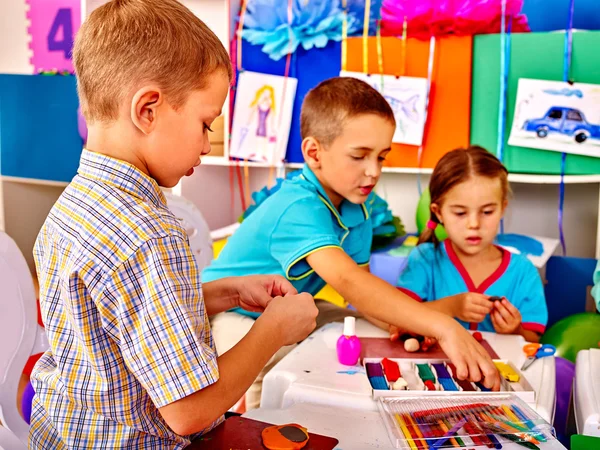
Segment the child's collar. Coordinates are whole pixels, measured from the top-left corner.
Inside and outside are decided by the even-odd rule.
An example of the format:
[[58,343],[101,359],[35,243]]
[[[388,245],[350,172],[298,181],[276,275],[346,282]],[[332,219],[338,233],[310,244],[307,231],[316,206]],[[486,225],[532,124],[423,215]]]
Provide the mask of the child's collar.
[[314,185],[320,198],[336,218],[342,228],[347,229],[356,226],[370,218],[370,209],[366,206],[370,204],[371,197],[364,204],[357,204],[350,202],[346,199],[342,200],[339,212],[335,207],[328,196],[322,185],[314,173],[307,164],[304,164],[301,177],[305,180]]
[[166,206],[166,199],[157,182],[130,163],[99,153],[88,150],[84,148],[81,155],[78,173],[81,177],[113,185],[117,188],[143,200],[148,201],[158,207],[162,207]]

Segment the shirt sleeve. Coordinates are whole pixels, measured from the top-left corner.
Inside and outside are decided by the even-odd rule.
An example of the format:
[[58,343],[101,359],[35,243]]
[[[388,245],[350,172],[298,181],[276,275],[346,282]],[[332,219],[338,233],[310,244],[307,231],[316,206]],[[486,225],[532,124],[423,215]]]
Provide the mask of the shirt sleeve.
[[522,327],[527,330],[534,331],[541,334],[544,332],[548,321],[548,311],[542,281],[538,271],[528,259],[524,258],[523,265],[521,272],[523,274],[517,290],[519,297],[516,299],[508,299],[520,311],[522,319]]
[[424,301],[433,300],[428,293],[431,291],[432,275],[432,264],[428,257],[428,252],[423,245],[417,247],[409,254],[407,266],[400,275],[397,284],[397,288],[406,294],[418,301]]
[[115,270],[105,288],[99,311],[112,311],[105,327],[116,339],[127,367],[147,392],[157,408],[162,407],[215,383],[218,379],[217,357],[204,305],[198,268],[191,251],[184,239],[170,236],[148,241],[122,265]]
[[324,203],[319,200],[307,199],[302,199],[288,206],[282,214],[275,226],[268,245],[270,253],[281,265],[288,279],[295,280],[304,278],[313,271],[306,261],[306,257],[317,250],[329,247],[340,247],[340,241],[334,229],[332,214]]

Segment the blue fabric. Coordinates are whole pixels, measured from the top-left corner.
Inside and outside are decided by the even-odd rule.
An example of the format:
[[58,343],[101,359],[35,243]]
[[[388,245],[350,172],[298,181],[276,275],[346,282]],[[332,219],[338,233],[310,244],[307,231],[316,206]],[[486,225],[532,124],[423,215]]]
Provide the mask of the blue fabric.
[[78,132],[77,111],[79,105],[76,90],[75,76],[0,75],[0,175],[42,180],[66,182],[70,181],[76,174],[83,146],[83,142]]
[[496,238],[496,243],[501,246],[506,247],[512,247],[518,250],[521,254],[526,255],[541,256],[543,253],[543,244],[536,239],[525,235],[511,234],[499,234]]
[[[289,53],[295,52],[300,45],[304,50],[325,47],[329,41],[341,41],[344,17],[342,2],[338,0],[293,0],[292,5],[292,17],[291,24],[288,18],[288,2],[280,0],[254,0],[248,3],[242,35],[250,43],[262,46],[262,51],[275,61],[279,60]],[[362,32],[364,17],[364,0],[349,0],[348,5],[347,28],[348,36]],[[375,32],[375,21],[379,16],[381,0],[373,0],[370,12],[370,28]]]
[[[204,270],[202,278],[205,282],[232,276],[259,274],[277,274],[287,277],[298,290],[315,294],[325,286],[325,281],[311,269],[305,259],[308,254],[325,247],[340,247],[358,264],[369,264],[372,226],[370,209],[374,200],[373,192],[362,206],[343,200],[339,212],[334,208],[313,172],[306,165],[298,176],[284,181],[280,189],[268,198],[249,216],[242,222],[238,230],[232,235],[216,260]],[[238,309],[240,313],[255,317],[259,315]]]
[[[595,285],[593,280],[600,277],[594,273],[597,266],[597,260],[590,258],[551,256],[547,262],[545,275],[547,280],[545,290],[549,312],[549,318],[548,327],[566,317],[586,311],[587,298],[589,286]],[[591,295],[598,294],[598,288],[594,288]]]
[[[307,92],[326,79],[338,76],[341,69],[341,46],[340,42],[329,41],[324,48],[316,48],[308,51],[300,47],[293,55],[290,71],[290,76],[297,78],[298,82],[294,102],[290,132],[286,156],[287,162],[304,162],[301,150],[300,119],[300,112],[302,103]],[[265,53],[261,49],[261,45],[252,45],[243,39],[242,44],[242,63],[245,70],[283,76],[285,71],[285,58],[275,62]]]
[[[567,29],[567,20],[570,3],[568,0],[525,0],[522,11],[527,17],[529,26],[533,32],[543,32],[561,30]],[[597,0],[576,0],[574,10],[573,26],[575,29],[590,30],[600,30],[600,2]]]
[[[446,240],[436,248],[432,243],[420,244],[409,254],[408,265],[399,278],[397,286],[408,291],[423,301],[430,301],[471,291],[483,293],[487,295],[505,297],[521,312],[523,328],[543,332],[548,320],[548,314],[542,282],[537,270],[525,256],[512,254],[504,250],[503,263],[493,277],[485,281],[478,287],[474,287],[470,279],[465,279],[461,274],[460,264],[452,248],[450,241]],[[477,330],[495,332],[489,315],[477,326]],[[469,323],[458,320],[465,328],[469,328]]]

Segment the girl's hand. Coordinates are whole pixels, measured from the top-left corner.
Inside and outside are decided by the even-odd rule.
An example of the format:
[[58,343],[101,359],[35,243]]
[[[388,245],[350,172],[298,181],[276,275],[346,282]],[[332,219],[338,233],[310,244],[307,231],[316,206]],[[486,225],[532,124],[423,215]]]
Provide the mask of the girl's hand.
[[454,317],[466,322],[479,323],[483,321],[488,314],[493,310],[494,302],[490,301],[488,296],[479,293],[467,292],[468,293],[459,294],[453,297],[454,301]]
[[494,310],[491,314],[491,320],[495,330],[498,334],[516,334],[521,324],[522,318],[518,309],[511,304],[508,300],[504,298],[500,301],[494,302]]

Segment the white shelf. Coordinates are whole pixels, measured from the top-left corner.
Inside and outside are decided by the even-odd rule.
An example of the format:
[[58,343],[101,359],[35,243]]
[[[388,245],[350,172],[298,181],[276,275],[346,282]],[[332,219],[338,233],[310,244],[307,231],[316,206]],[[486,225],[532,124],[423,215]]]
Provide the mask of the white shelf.
[[[560,184],[560,175],[526,174],[510,173],[509,176],[509,181],[517,183],[542,184]],[[594,175],[566,175],[564,178],[564,184],[589,184],[600,183],[600,174],[596,174]]]
[[[511,173],[509,176],[509,181],[514,183],[533,184],[560,184],[560,175],[527,174]],[[232,166],[237,164],[241,167],[260,168],[274,168],[279,167],[265,163],[250,161],[241,161],[237,162],[229,160],[223,157],[213,157],[207,156],[202,159],[202,165],[213,166]],[[594,175],[565,175],[564,180],[565,184],[589,184],[600,183],[600,174]],[[421,169],[415,168],[389,167],[383,167],[383,173],[412,174],[419,174],[430,175],[434,170],[430,168]],[[303,167],[303,163],[285,163],[284,167],[288,169],[299,169]]]

